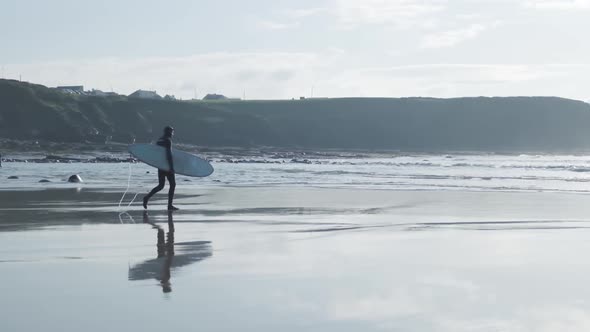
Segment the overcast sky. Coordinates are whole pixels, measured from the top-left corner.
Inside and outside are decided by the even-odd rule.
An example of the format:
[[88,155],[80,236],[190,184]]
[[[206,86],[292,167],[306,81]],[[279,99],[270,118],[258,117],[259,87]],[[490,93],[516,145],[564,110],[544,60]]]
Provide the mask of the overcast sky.
[[590,0],[300,0],[294,1],[266,0],[205,1],[175,0],[162,1],[0,0],[0,75],[46,85],[76,85],[128,94],[137,89],[146,89],[187,99],[213,92],[250,99],[281,99],[313,94],[318,97],[363,96],[430,96],[434,97],[550,95],[590,101]]

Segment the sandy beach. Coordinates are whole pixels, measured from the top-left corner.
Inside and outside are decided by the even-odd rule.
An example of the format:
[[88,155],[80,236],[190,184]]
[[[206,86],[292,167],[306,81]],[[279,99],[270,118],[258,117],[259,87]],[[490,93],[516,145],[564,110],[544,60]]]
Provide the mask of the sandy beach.
[[139,204],[118,208],[121,191],[109,189],[63,188],[0,191],[0,271],[5,286],[0,302],[0,319],[6,331],[60,330],[65,331],[143,330],[216,331],[247,330],[270,331],[428,331],[586,331],[590,325],[586,275],[590,270],[584,257],[590,247],[587,194],[363,190],[338,188],[274,187],[231,187],[221,186],[187,190],[178,195],[177,204],[183,209],[170,215],[164,209],[164,194],[158,197],[145,215]]

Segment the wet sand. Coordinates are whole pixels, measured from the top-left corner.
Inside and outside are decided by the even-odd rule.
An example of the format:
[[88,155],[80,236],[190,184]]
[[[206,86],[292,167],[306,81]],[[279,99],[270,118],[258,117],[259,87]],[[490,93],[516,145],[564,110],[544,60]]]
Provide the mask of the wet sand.
[[0,320],[5,331],[81,331],[130,330],[226,331],[237,330],[278,331],[372,331],[389,330],[416,331],[587,331],[590,327],[590,287],[585,279],[590,269],[585,257],[590,247],[590,196],[576,194],[325,189],[297,187],[219,187],[180,192],[176,204],[183,209],[170,215],[165,210],[165,195],[159,195],[145,215],[139,204],[118,208],[122,192],[116,190],[72,188],[31,191],[0,191],[0,270],[4,286],[0,302]]

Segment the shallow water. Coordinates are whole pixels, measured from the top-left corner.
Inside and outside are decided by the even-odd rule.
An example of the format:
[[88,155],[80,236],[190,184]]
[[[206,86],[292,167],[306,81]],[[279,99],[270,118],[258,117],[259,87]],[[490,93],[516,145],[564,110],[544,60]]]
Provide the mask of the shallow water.
[[[589,293],[585,276],[590,270],[579,254],[588,250],[587,232],[453,232],[405,232],[385,231],[353,232],[336,236],[322,236],[276,232],[260,227],[193,224],[176,225],[175,242],[176,256],[172,256],[169,291],[165,293],[161,280],[167,265],[167,256],[158,258],[157,231],[146,225],[108,225],[46,229],[24,233],[1,233],[2,246],[25,248],[2,251],[2,256],[19,258],[0,264],[5,289],[1,301],[3,326],[9,331],[38,330],[78,331],[131,330],[159,331],[170,328],[183,331],[198,329],[210,331],[244,330],[277,331],[359,331],[397,330],[410,331],[584,331],[588,329]],[[182,241],[208,243],[187,254],[179,248]],[[197,255],[188,263],[175,264],[182,255]],[[145,270],[138,279],[132,276],[137,269]]]
[[[532,191],[590,192],[590,157],[583,156],[553,155],[417,155],[377,156],[369,158],[309,158],[311,164],[293,163],[288,160],[254,157],[245,159],[253,161],[263,160],[277,162],[272,164],[252,163],[228,163],[213,159],[214,175],[203,179],[179,176],[179,183],[186,187],[213,186],[275,186],[279,185],[409,190]],[[154,183],[156,176],[154,169],[141,163],[133,164],[124,163],[112,164],[73,163],[67,164],[6,163],[0,170],[0,188],[42,188],[69,185],[64,182],[71,174],[80,174],[85,182],[84,186],[102,188],[125,188],[129,182],[131,191],[147,191]],[[18,176],[19,180],[6,180],[11,175]],[[37,183],[42,179],[47,179],[52,183]]]
[[[590,248],[590,199],[586,156],[445,156],[419,155],[372,158],[314,159],[312,164],[235,164],[215,162],[216,172],[210,178],[196,179],[179,176],[176,203],[182,209],[170,216],[165,212],[165,191],[153,198],[146,216],[134,196],[148,191],[155,183],[155,171],[142,164],[60,164],[4,163],[0,171],[0,273],[3,285],[0,300],[1,331],[115,331],[122,330],[235,331],[586,331],[590,329],[590,287],[585,279],[590,270],[586,255]],[[83,176],[83,184],[66,184],[65,179],[74,172]],[[43,177],[51,183],[37,183]],[[20,179],[5,179],[12,174]]]

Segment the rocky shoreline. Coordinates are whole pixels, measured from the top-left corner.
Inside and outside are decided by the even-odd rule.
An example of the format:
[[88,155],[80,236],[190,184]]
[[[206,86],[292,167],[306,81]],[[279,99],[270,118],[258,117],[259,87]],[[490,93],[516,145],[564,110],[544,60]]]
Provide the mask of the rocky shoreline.
[[[2,158],[1,162],[28,163],[133,163],[140,162],[135,158],[129,157],[125,158],[113,157],[74,158],[70,157],[66,157],[51,155],[49,155],[44,158]],[[282,160],[270,159],[245,159],[223,158],[206,158],[209,162],[222,163],[247,163],[270,164],[283,164],[288,163],[311,164],[318,164],[322,162],[315,160],[293,158],[289,160],[281,159]]]
[[[30,163],[119,163],[138,162],[138,160],[132,157],[127,151],[128,144],[122,143],[96,144],[82,144],[22,141],[0,139],[1,162]],[[379,153],[374,153],[355,151],[348,152],[327,150],[323,151],[314,151],[295,149],[288,150],[272,148],[239,148],[235,147],[211,148],[178,143],[174,147],[198,155],[211,162],[220,163],[244,163],[283,164],[288,163],[309,164],[320,163],[319,159],[352,159],[365,158]],[[389,156],[399,153],[393,152],[382,152]]]

